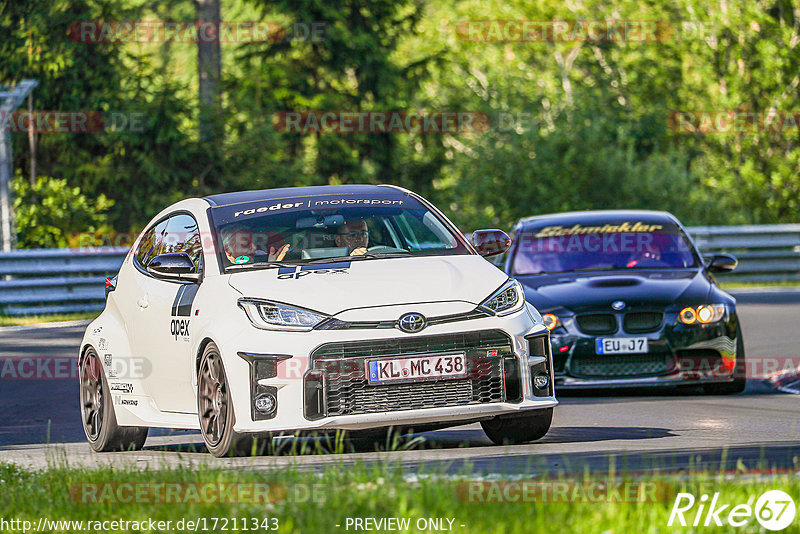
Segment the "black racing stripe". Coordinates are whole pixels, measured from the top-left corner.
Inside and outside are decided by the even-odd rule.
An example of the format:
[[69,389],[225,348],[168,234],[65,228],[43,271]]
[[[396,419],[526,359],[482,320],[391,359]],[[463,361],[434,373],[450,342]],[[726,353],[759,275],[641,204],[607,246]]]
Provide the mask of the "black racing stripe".
[[190,316],[193,302],[199,288],[199,286],[195,284],[191,284],[184,286],[184,290],[181,294],[180,301],[177,308],[177,313],[174,315],[181,316]]
[[175,299],[174,299],[171,311],[171,315],[173,316],[177,315],[177,311],[181,296],[186,286],[182,285],[178,290],[176,293]]

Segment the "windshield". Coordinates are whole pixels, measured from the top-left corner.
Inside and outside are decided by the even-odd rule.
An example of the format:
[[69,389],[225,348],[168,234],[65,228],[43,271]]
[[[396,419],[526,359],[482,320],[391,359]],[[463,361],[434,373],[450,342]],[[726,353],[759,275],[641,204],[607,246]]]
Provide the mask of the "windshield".
[[336,258],[363,259],[425,255],[470,254],[463,239],[459,238],[432,212],[414,198],[404,194],[343,194],[266,200],[211,208],[212,218],[218,233],[225,269],[232,270],[272,266],[288,263],[308,263],[323,262]]
[[612,221],[607,223],[594,223],[590,226],[578,223],[572,225],[532,227],[523,229],[517,237],[518,243],[513,260],[512,271],[514,275],[525,275],[595,270],[651,268],[684,268],[697,266],[698,259],[684,234],[677,225],[670,223],[646,223],[639,221]]

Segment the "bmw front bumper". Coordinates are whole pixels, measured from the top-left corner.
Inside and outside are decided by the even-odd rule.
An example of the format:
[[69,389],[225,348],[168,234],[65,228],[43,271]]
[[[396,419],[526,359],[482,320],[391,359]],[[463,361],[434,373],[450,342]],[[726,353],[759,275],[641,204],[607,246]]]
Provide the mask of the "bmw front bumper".
[[[737,367],[737,318],[735,312],[717,323],[685,325],[677,321],[677,313],[666,312],[654,332],[627,332],[620,318],[616,332],[603,334],[588,334],[580,329],[578,315],[560,319],[562,324],[551,332],[553,350],[555,383],[558,390],[591,388],[605,388],[688,385],[731,382]],[[647,353],[615,354],[598,354],[597,338],[634,338],[647,338]]]

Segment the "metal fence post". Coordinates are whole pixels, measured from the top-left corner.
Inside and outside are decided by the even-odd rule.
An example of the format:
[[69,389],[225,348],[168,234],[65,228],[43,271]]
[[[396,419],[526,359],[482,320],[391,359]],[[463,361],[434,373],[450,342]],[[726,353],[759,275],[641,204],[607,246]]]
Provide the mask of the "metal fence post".
[[[11,195],[11,182],[13,178],[13,148],[11,144],[11,135],[7,125],[12,113],[24,100],[27,96],[39,83],[35,80],[23,80],[10,91],[0,92],[0,98],[2,102],[0,106],[0,250],[9,251],[15,246],[15,231],[13,215],[13,207]],[[28,120],[33,121],[32,115]]]

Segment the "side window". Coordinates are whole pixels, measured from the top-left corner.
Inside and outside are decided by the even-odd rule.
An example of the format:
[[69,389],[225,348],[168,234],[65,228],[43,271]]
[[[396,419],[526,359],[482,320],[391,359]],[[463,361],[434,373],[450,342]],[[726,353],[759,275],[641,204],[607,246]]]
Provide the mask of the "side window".
[[194,218],[187,214],[179,214],[169,218],[167,222],[166,231],[166,235],[163,241],[163,251],[159,253],[176,253],[183,252],[189,255],[195,267],[195,272],[199,272],[202,268],[202,245],[198,225]]
[[146,267],[150,260],[155,256],[159,254],[163,246],[163,241],[165,236],[167,224],[167,220],[164,220],[148,230],[142,239],[136,252],[136,258],[138,262],[142,267]]
[[[458,245],[453,236],[446,232],[434,215],[429,212],[425,213],[422,219],[416,217],[407,212],[403,212],[396,220],[405,235],[406,240],[413,250],[424,250],[433,248],[454,248]],[[441,245],[446,243],[445,247]]]

